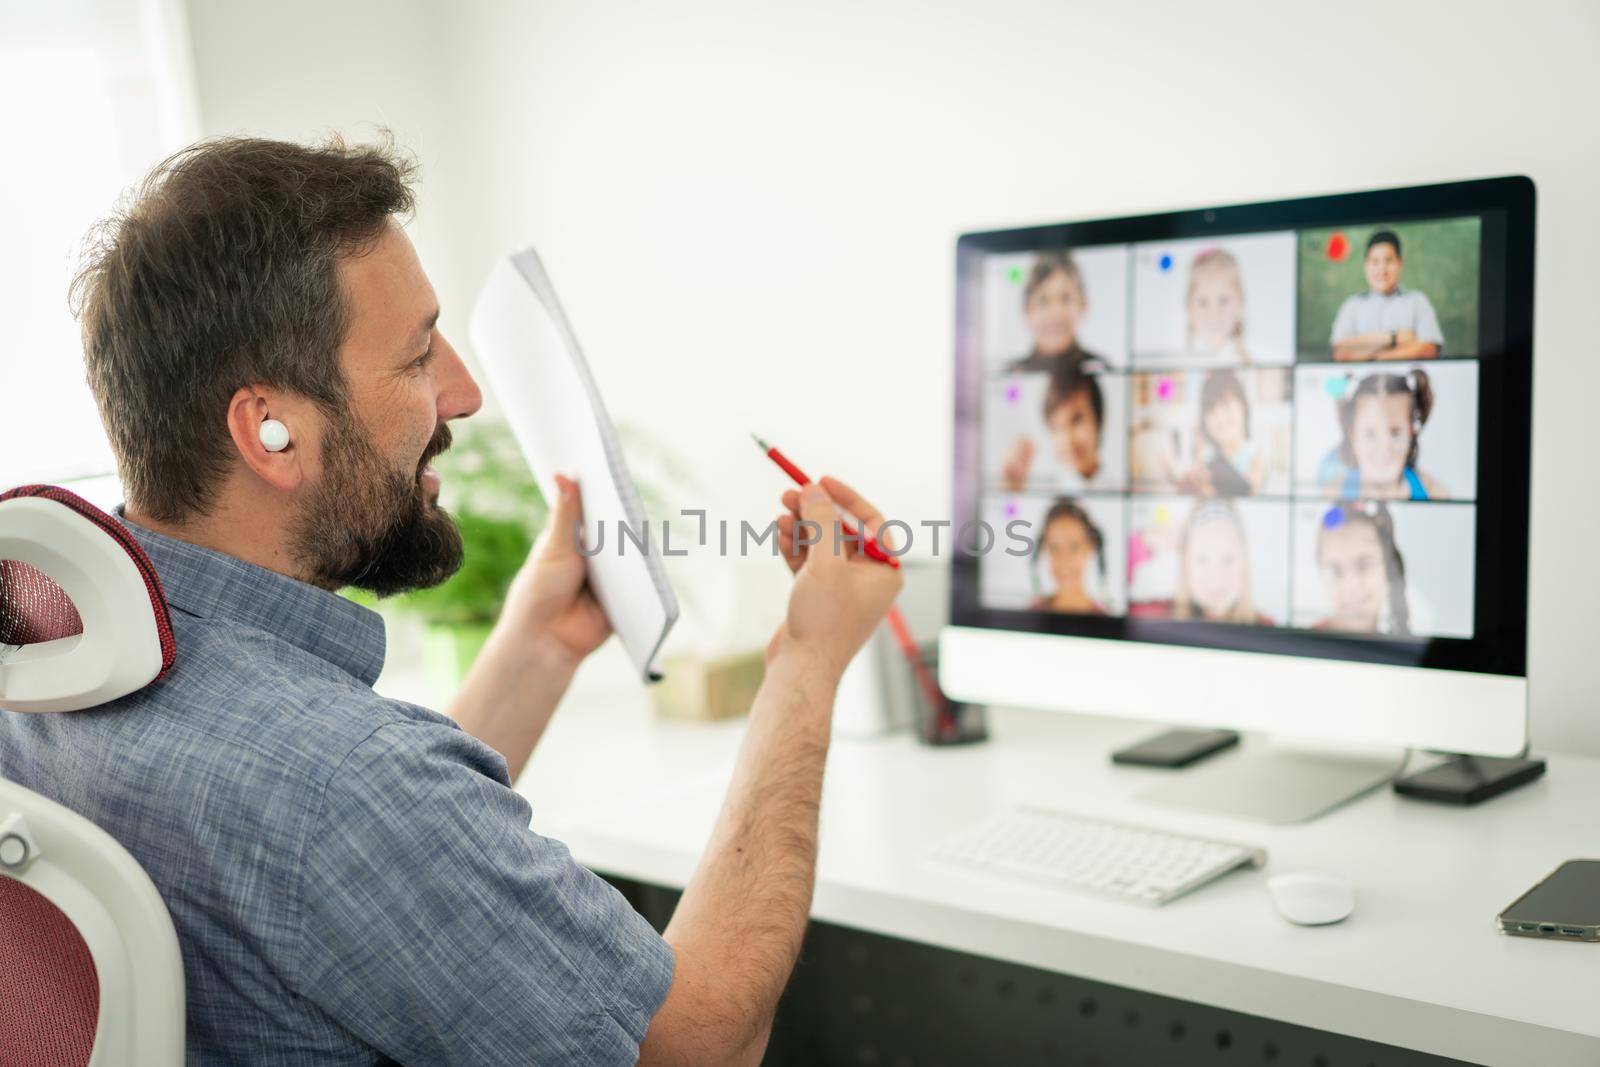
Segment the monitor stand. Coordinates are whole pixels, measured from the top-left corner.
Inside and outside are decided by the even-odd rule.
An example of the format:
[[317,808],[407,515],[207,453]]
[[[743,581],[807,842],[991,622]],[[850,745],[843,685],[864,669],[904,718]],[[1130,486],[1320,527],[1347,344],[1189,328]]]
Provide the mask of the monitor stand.
[[1250,736],[1241,745],[1136,796],[1143,801],[1280,824],[1305,822],[1392,781],[1404,766],[1405,752],[1398,749],[1345,749],[1275,737]]

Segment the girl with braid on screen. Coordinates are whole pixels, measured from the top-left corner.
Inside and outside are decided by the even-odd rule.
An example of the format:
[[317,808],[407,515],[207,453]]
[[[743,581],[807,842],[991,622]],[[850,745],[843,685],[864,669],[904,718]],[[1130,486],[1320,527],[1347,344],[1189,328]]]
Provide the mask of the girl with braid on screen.
[[1447,499],[1450,493],[1436,480],[1418,467],[1419,436],[1434,408],[1434,396],[1427,372],[1417,369],[1404,374],[1378,373],[1364,377],[1354,391],[1337,401],[1343,440],[1335,456],[1330,456],[1319,473],[1325,495],[1339,499],[1406,499],[1416,501]]
[[1316,539],[1316,564],[1322,580],[1324,600],[1331,614],[1314,624],[1314,629],[1407,636],[1410,632],[1404,563],[1395,543],[1393,521],[1387,506],[1380,502],[1338,503],[1323,513]]

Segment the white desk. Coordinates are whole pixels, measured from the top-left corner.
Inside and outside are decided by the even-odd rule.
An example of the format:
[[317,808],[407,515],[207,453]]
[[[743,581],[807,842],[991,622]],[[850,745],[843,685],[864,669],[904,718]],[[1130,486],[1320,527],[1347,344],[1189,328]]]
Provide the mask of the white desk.
[[[1169,772],[1112,766],[1109,750],[1153,731],[1149,725],[1012,710],[990,713],[991,741],[953,750],[928,750],[904,735],[874,740],[836,739],[827,766],[814,919],[1473,1062],[1549,1067],[1600,1063],[1600,946],[1506,937],[1494,930],[1493,915],[1565,858],[1600,853],[1594,818],[1600,810],[1600,759],[1552,757],[1547,777],[1477,808],[1457,809],[1376,793],[1305,826],[1273,827],[1146,805],[1130,796]],[[685,884],[717,812],[744,722],[700,726],[658,723],[636,688],[587,684],[561,710],[518,787],[532,801],[534,829],[567,842],[580,862],[598,871],[678,889]],[[1077,812],[1266,845],[1269,872],[1311,867],[1344,874],[1357,886],[1357,911],[1337,927],[1300,928],[1281,920],[1266,897],[1265,871],[1238,872],[1160,909],[1128,905],[928,864],[923,848],[951,828],[1021,802],[1041,803]]]

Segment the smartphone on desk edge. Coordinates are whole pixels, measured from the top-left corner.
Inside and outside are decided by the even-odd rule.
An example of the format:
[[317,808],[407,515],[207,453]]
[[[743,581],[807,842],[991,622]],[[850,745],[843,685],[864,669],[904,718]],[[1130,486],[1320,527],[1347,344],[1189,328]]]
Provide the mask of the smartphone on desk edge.
[[1600,941],[1600,860],[1579,859],[1567,861],[1502,911],[1497,920],[1502,933],[1565,940]]

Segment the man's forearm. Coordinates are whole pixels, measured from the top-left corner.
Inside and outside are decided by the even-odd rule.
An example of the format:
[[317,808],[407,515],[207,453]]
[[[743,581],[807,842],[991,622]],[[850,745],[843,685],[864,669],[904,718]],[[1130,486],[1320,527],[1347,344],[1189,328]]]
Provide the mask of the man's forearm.
[[751,713],[727,797],[706,850],[664,935],[681,956],[720,977],[719,985],[739,998],[721,1014],[732,1032],[716,1035],[723,1048],[760,1044],[798,955],[807,923],[814,884],[820,797],[838,670],[780,654],[773,660]]
[[1332,348],[1335,360],[1368,359],[1374,353],[1389,345],[1391,336],[1387,333],[1378,332],[1351,336],[1336,342]]
[[503,620],[492,632],[446,713],[468,732],[499,752],[506,760],[510,778],[515,782],[569,685],[579,661],[539,641],[512,622]]
[[1382,360],[1412,360],[1433,358],[1438,355],[1439,346],[1431,342],[1412,340],[1402,340],[1395,345],[1384,348],[1375,354],[1375,358]]

